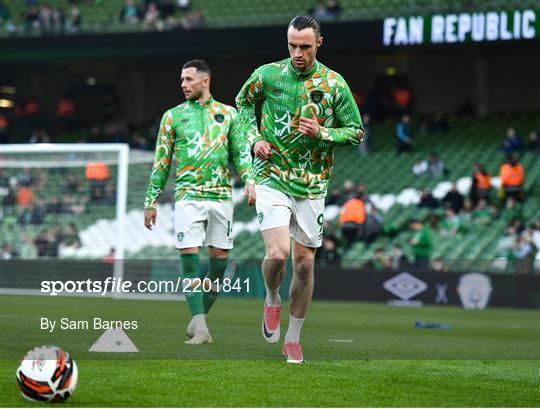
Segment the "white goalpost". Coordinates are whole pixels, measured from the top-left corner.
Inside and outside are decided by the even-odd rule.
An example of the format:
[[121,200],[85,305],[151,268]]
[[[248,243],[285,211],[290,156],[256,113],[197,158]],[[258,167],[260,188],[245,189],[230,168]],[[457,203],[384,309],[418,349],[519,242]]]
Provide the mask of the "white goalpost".
[[[69,175],[80,184],[87,183],[83,175],[89,164],[98,163],[104,165],[107,171],[111,170],[111,177],[99,193],[115,191],[114,206],[114,215],[107,215],[107,219],[114,219],[115,231],[113,241],[114,245],[113,272],[114,278],[123,278],[124,268],[126,233],[126,222],[128,187],[128,171],[130,151],[128,144],[116,143],[98,143],[96,144],[18,144],[0,145],[0,169],[2,173],[2,184],[0,194],[2,201],[2,236],[9,240],[12,230],[16,236],[19,232],[25,241],[34,240],[35,230],[35,208],[41,201],[44,209],[54,206],[47,202],[53,199],[59,190],[59,185],[66,182],[65,178]],[[69,218],[76,221],[79,217],[81,203],[76,203],[75,193],[69,200],[73,212],[69,213]],[[7,268],[2,268],[3,283],[10,279],[6,259],[0,262]],[[23,201],[22,189],[27,196],[32,197],[30,205]],[[2,293],[14,292],[16,288],[2,288]],[[57,220],[62,220],[63,209],[57,212]],[[8,218],[15,222],[15,229],[7,224]],[[35,291],[20,289],[19,293],[35,293]],[[39,225],[42,230],[46,223],[40,218]],[[109,196],[109,206],[104,208],[110,209],[113,198]],[[24,255],[18,254],[19,259],[24,259]],[[82,191],[83,187],[74,186]],[[83,201],[89,199],[85,195]],[[7,245],[14,247],[13,243]],[[22,243],[22,247],[28,243]],[[9,195],[13,196],[10,200]]]

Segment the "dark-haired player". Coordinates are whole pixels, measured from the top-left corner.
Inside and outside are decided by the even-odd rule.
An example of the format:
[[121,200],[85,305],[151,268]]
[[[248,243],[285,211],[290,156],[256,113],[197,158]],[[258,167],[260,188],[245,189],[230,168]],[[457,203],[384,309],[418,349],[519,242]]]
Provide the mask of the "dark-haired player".
[[[236,101],[241,121],[256,156],[253,163],[257,197],[257,212],[266,250],[262,268],[267,293],[264,308],[262,327],[263,336],[270,343],[278,342],[280,335],[280,304],[279,287],[284,275],[284,267],[290,251],[292,236],[293,267],[294,273],[290,291],[290,320],[282,351],[289,363],[303,363],[303,355],[300,343],[300,332],[312,296],[313,286],[314,255],[322,240],[324,200],[333,169],[333,150],[336,145],[359,144],[363,137],[363,128],[359,111],[349,88],[342,76],[316,60],[316,52],[323,42],[319,22],[313,16],[297,16],[289,23],[287,35],[290,58],[262,66],[255,70],[238,94]],[[255,107],[257,101],[262,101],[262,114],[260,131],[257,126]]]
[[[183,66],[181,74],[181,87],[187,101],[166,111],[162,118],[157,138],[155,159],[145,200],[144,223],[150,231],[156,220],[156,201],[164,189],[172,162],[176,160],[175,179],[175,210],[174,214],[175,236],[175,246],[180,250],[183,279],[195,280],[199,278],[199,248],[204,245],[209,246],[210,268],[207,276],[212,282],[222,279],[226,268],[228,254],[233,245],[232,235],[233,209],[230,174],[228,167],[230,150],[232,154],[232,160],[245,185],[244,192],[251,206],[255,201],[255,192],[253,184],[251,152],[239,125],[236,109],[214,100],[210,93],[210,68],[207,62],[200,60],[191,60]],[[211,343],[212,339],[206,323],[205,317],[219,293],[212,291],[190,291],[186,288],[185,295],[192,318],[188,328],[189,344]]]

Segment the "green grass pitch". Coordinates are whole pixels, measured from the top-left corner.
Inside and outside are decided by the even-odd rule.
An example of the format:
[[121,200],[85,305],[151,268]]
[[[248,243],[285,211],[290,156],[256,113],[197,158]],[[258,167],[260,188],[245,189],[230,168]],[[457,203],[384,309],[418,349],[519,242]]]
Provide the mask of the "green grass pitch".
[[[300,366],[287,365],[280,354],[281,344],[267,345],[260,333],[262,301],[230,297],[219,299],[207,319],[216,344],[199,346],[184,346],[188,313],[184,303],[178,301],[116,300],[99,298],[8,296],[2,294],[0,305],[1,322],[0,401],[2,406],[44,406],[22,400],[15,383],[15,370],[27,350],[42,344],[58,345],[71,353],[79,367],[79,384],[73,396],[65,403],[69,406],[190,406],[299,407],[374,406],[399,407],[422,406],[516,406],[539,407],[540,400],[540,312],[529,310],[492,309],[482,311],[467,311],[457,307],[398,308],[379,304],[314,301],[304,327],[302,343],[307,364]],[[102,354],[86,352],[103,331],[95,330],[56,330],[51,334],[39,329],[39,318],[86,320],[95,317],[114,320],[138,320],[139,329],[126,331],[141,352],[133,354]],[[453,325],[451,330],[414,329],[416,320],[444,322]],[[282,335],[286,330],[288,305],[284,305]]]

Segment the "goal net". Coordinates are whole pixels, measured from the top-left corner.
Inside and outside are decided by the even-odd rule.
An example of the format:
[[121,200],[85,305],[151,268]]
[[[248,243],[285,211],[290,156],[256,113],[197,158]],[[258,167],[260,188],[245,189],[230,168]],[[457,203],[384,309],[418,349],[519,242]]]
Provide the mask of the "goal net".
[[[2,205],[0,210],[1,262],[0,288],[5,292],[33,293],[40,290],[42,280],[77,280],[84,277],[107,276],[121,278],[125,276],[125,260],[130,251],[135,253],[144,241],[134,223],[142,224],[142,206],[144,190],[152,163],[153,153],[130,151],[126,144],[25,144],[25,145],[0,145],[0,198]],[[139,209],[134,215],[130,209]]]

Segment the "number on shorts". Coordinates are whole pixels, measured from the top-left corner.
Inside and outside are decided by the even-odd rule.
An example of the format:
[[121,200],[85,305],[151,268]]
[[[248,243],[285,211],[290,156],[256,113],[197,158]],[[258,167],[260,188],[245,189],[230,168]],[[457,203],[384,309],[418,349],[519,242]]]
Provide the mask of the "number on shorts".
[[320,233],[324,232],[323,231],[324,215],[322,212],[318,217],[317,220],[317,224],[319,225],[320,229]]

